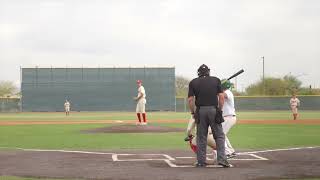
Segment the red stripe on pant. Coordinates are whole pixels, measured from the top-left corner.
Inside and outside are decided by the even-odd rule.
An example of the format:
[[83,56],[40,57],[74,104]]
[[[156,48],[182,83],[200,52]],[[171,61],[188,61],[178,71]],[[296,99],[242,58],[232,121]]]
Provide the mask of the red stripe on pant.
[[140,113],[137,113],[137,116],[140,123],[141,123],[141,118]]

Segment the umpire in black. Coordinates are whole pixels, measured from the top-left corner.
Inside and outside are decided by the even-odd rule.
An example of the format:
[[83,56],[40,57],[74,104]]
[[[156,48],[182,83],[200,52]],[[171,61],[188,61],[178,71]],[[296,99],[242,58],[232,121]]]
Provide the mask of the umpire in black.
[[[215,122],[215,119],[217,111],[222,109],[224,103],[224,99],[223,92],[221,88],[221,83],[220,79],[216,77],[210,76],[210,69],[204,64],[199,67],[198,72],[199,77],[194,79],[189,83],[188,100],[190,110],[196,120],[197,126],[197,140],[196,138],[198,148],[197,151],[197,160],[196,167],[204,167],[207,165],[206,160],[207,137],[208,133],[208,127],[210,126],[212,130],[214,139],[215,139],[217,147],[217,158],[218,164],[224,167],[231,167],[226,158],[225,151],[225,135],[223,131],[221,123]],[[196,111],[194,111],[194,97],[195,99]]]

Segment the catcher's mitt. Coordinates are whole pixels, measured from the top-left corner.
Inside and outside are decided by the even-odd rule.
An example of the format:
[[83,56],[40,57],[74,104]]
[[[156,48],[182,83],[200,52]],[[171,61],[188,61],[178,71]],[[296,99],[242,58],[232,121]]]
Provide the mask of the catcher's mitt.
[[194,137],[192,134],[184,138],[184,141],[189,141],[193,139]]
[[224,122],[224,119],[222,115],[222,111],[221,110],[217,108],[216,114],[215,121],[217,124],[220,124]]

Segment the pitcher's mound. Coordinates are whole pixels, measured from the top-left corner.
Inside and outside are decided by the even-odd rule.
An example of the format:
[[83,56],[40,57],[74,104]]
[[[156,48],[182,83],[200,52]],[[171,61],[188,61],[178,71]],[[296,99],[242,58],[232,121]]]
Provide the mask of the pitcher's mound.
[[87,133],[151,133],[155,132],[157,133],[176,132],[181,132],[185,131],[185,129],[179,128],[167,127],[163,126],[147,125],[138,125],[126,124],[124,125],[120,125],[107,127],[92,129],[82,131],[82,132]]

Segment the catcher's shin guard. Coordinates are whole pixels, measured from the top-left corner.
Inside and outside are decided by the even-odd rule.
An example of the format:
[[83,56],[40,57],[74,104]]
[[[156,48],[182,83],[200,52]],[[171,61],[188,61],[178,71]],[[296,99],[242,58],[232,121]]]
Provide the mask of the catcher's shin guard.
[[197,151],[197,145],[193,144],[192,141],[194,137],[193,135],[188,135],[184,140],[184,141],[188,141],[191,149],[195,154]]
[[189,139],[189,142],[191,150],[195,153],[197,152],[197,145],[193,144],[192,141],[194,137],[193,137]]
[[193,144],[192,143],[190,140],[190,146],[193,152],[196,153],[197,151],[197,146]]

